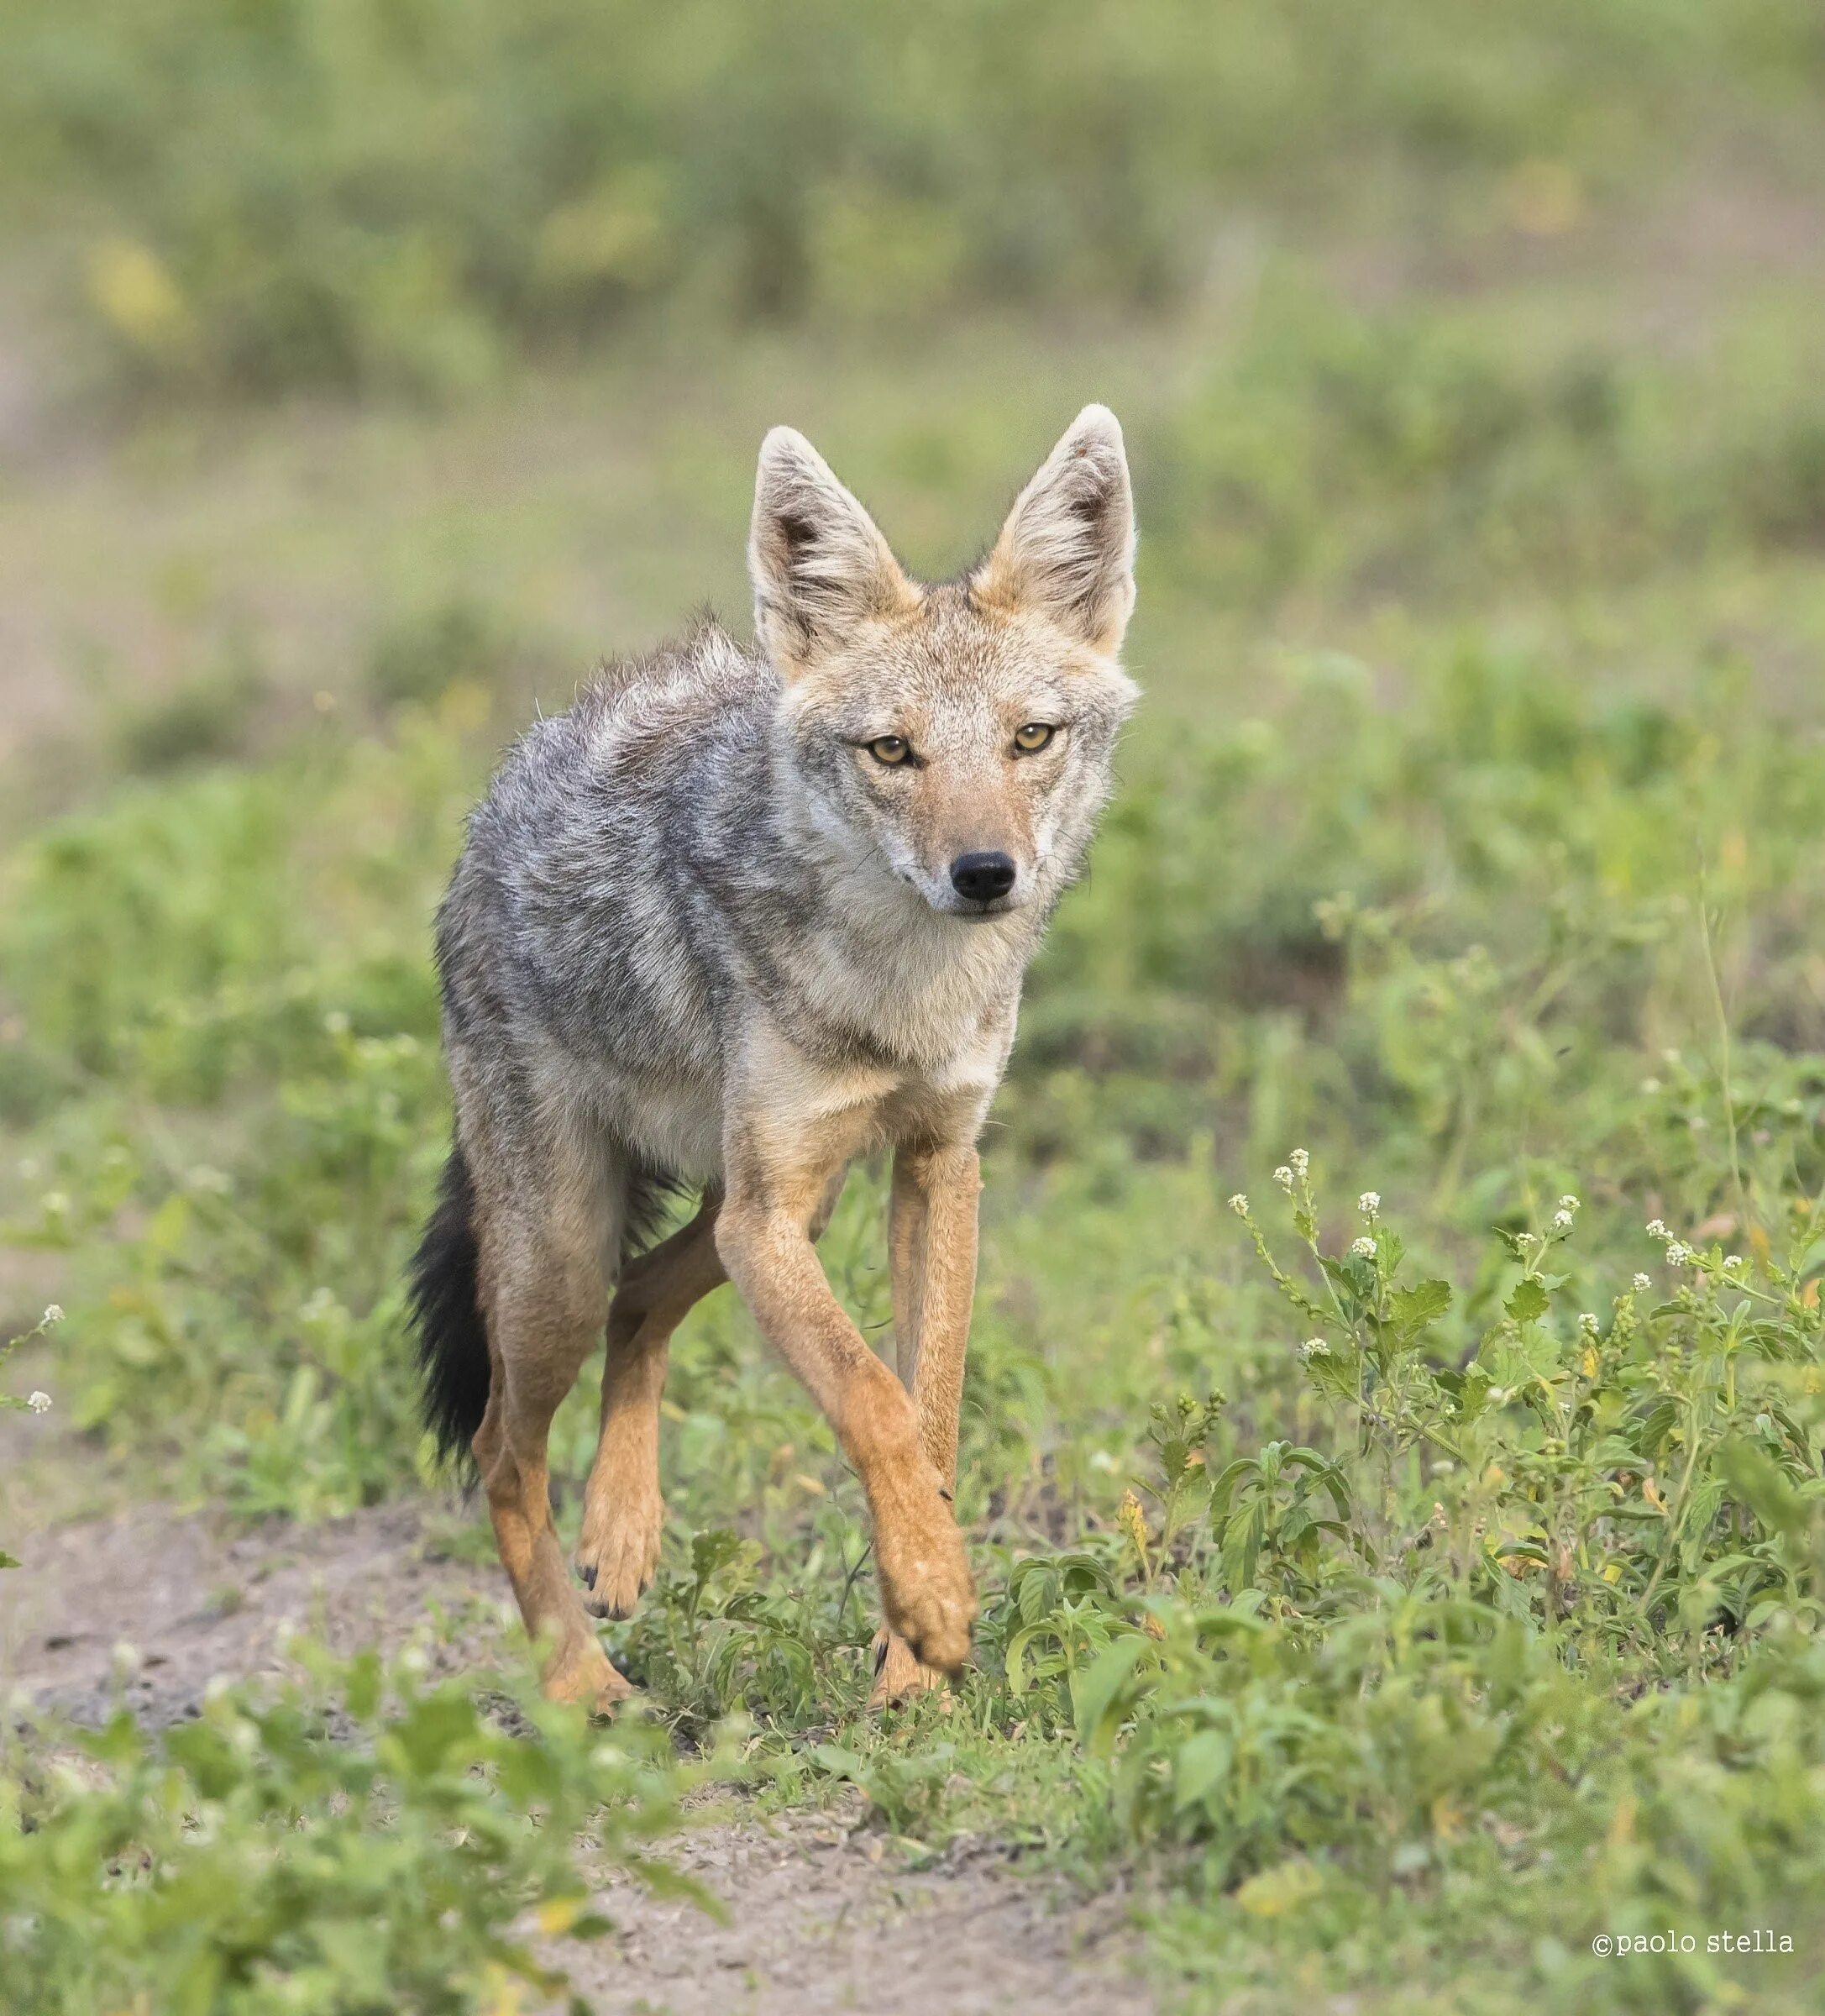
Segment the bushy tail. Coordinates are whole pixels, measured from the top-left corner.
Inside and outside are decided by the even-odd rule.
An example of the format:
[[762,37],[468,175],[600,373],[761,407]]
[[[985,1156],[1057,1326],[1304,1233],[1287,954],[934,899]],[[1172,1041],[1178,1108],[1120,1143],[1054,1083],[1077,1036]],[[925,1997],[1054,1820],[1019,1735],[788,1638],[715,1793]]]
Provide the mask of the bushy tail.
[[438,1198],[410,1268],[409,1304],[422,1379],[421,1411],[444,1460],[454,1460],[460,1469],[473,1464],[469,1445],[482,1420],[489,1397],[490,1378],[486,1331],[479,1301],[478,1248],[474,1223],[474,1198],[469,1173],[460,1147],[454,1145],[442,1175]]

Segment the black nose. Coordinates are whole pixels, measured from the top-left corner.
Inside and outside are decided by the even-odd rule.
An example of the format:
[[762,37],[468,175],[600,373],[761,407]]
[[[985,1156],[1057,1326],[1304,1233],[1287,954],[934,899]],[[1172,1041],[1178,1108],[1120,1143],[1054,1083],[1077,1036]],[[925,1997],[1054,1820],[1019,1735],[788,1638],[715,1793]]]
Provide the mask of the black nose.
[[998,850],[968,853],[955,858],[949,869],[953,887],[968,900],[987,903],[1006,895],[1014,886],[1017,873],[1015,864],[1009,855]]

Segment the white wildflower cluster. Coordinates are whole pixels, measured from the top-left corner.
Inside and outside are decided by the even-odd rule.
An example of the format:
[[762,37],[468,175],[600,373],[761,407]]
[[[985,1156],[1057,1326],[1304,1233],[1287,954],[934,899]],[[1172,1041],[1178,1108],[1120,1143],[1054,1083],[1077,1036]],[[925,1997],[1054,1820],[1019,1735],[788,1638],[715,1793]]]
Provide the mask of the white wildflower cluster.
[[1633,1277],[1633,1287],[1637,1293],[1650,1292],[1653,1284],[1651,1278],[1647,1273],[1639,1272]]
[[1576,1213],[1580,1208],[1580,1200],[1573,1194],[1566,1194],[1559,1199],[1557,1207],[1551,1221],[1552,1229],[1561,1235],[1569,1233],[1574,1225]]
[[1308,1362],[1314,1357],[1330,1356],[1330,1347],[1327,1341],[1322,1337],[1312,1337],[1298,1347],[1298,1355],[1303,1362]]
[[[1666,1261],[1675,1268],[1695,1268],[1706,1273],[1713,1271],[1712,1264],[1697,1247],[1672,1235],[1663,1221],[1655,1218],[1646,1228],[1649,1235],[1665,1244]],[[1716,1264],[1715,1271],[1733,1284],[1742,1284],[1745,1279],[1748,1263],[1741,1254],[1730,1254]],[[1637,1276],[1637,1286],[1647,1286],[1645,1276]]]
[[1600,1335],[1600,1326],[1598,1317],[1593,1312],[1583,1312],[1578,1317],[1578,1328],[1580,1334],[1588,1341],[1595,1341]]
[[65,1312],[60,1305],[54,1303],[45,1307],[41,1321],[45,1327],[53,1326],[65,1320]]
[[1374,1190],[1366,1190],[1361,1194],[1357,1201],[1357,1210],[1361,1215],[1372,1221],[1379,1215],[1381,1203],[1380,1194]]
[[1309,1154],[1304,1148],[1294,1148],[1289,1154],[1288,1161],[1294,1175],[1303,1180],[1309,1172]]
[[34,1390],[28,1398],[27,1405],[34,1414],[42,1414],[50,1410],[53,1404],[50,1395],[41,1390]]
[[1249,1201],[1246,1194],[1239,1192],[1231,1195],[1228,1200],[1228,1208],[1238,1216],[1246,1218],[1250,1210]]
[[1376,1241],[1371,1236],[1360,1236],[1352,1242],[1350,1251],[1351,1256],[1364,1258],[1374,1258],[1377,1250]]
[[1289,1165],[1282,1164],[1273,1171],[1273,1180],[1282,1190],[1290,1194],[1293,1189],[1295,1180],[1293,1173]]
[[1649,1236],[1665,1244],[1667,1263],[1677,1269],[1694,1264],[1698,1257],[1695,1249],[1673,1235],[1662,1220],[1657,1218],[1649,1221],[1646,1229]]

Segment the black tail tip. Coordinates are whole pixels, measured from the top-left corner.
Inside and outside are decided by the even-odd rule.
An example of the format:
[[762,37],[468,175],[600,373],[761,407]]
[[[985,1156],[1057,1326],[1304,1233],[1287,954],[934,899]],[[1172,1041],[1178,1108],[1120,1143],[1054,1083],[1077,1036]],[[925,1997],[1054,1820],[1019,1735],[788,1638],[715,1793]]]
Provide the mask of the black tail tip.
[[474,1197],[469,1173],[460,1147],[454,1145],[442,1176],[438,1200],[411,1266],[408,1302],[421,1378],[421,1410],[426,1426],[434,1437],[440,1460],[473,1471],[471,1444],[486,1410],[490,1381],[487,1336],[479,1299],[478,1248],[474,1222]]

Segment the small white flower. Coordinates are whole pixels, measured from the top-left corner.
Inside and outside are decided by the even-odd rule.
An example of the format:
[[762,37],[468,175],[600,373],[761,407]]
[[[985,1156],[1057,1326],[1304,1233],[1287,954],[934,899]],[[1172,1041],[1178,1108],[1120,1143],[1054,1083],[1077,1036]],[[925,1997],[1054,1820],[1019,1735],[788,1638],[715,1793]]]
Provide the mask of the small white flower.
[[1290,1193],[1294,1186],[1294,1173],[1289,1166],[1281,1165],[1273,1171],[1273,1181],[1285,1191]]
[[1573,1227],[1574,1217],[1572,1211],[1561,1209],[1555,1212],[1552,1222],[1553,1229],[1560,1232],[1568,1231]]
[[50,1410],[53,1404],[51,1398],[48,1394],[41,1390],[34,1390],[29,1397],[27,1404],[30,1410],[36,1414],[42,1414]]
[[1690,1247],[1679,1240],[1670,1240],[1666,1250],[1666,1256],[1669,1264],[1676,1268],[1683,1268],[1691,1263],[1697,1257]]
[[1352,1256],[1365,1258],[1374,1258],[1377,1250],[1376,1241],[1371,1237],[1365,1236],[1359,1237],[1352,1242],[1350,1251]]
[[1246,1194],[1239,1192],[1231,1195],[1228,1200],[1228,1208],[1240,1217],[1246,1217],[1249,1211],[1249,1203]]
[[1653,1286],[1650,1276],[1644,1273],[1638,1273],[1634,1276],[1633,1285],[1636,1292],[1644,1293],[1649,1291]]
[[1380,1209],[1381,1199],[1378,1191],[1366,1190],[1359,1196],[1357,1206],[1360,1214],[1371,1220],[1377,1216]]
[[1309,1164],[1309,1154],[1304,1148],[1296,1148],[1289,1153],[1288,1161],[1296,1176],[1303,1178],[1308,1173]]
[[1664,1242],[1670,1237],[1669,1231],[1663,1220],[1656,1218],[1648,1222],[1645,1229],[1649,1236]]
[[1567,1194],[1560,1196],[1558,1200],[1558,1208],[1560,1212],[1575,1213],[1581,1208],[1580,1200],[1574,1194]]
[[1500,1405],[1505,1403],[1509,1396],[1508,1389],[1498,1386],[1492,1386],[1488,1390],[1487,1399],[1492,1405]]
[[54,1326],[65,1320],[65,1311],[60,1305],[54,1303],[46,1307],[41,1321],[47,1326]]
[[1600,1331],[1598,1318],[1592,1312],[1583,1312],[1578,1317],[1578,1328],[1581,1333],[1587,1338],[1594,1340],[1598,1336]]
[[1308,1340],[1298,1348],[1301,1359],[1308,1362],[1314,1357],[1330,1356],[1330,1347],[1327,1341],[1321,1337],[1314,1337]]
[[1742,1256],[1732,1254],[1726,1257],[1723,1263],[1723,1270],[1727,1273],[1733,1273],[1742,1269],[1745,1264]]

